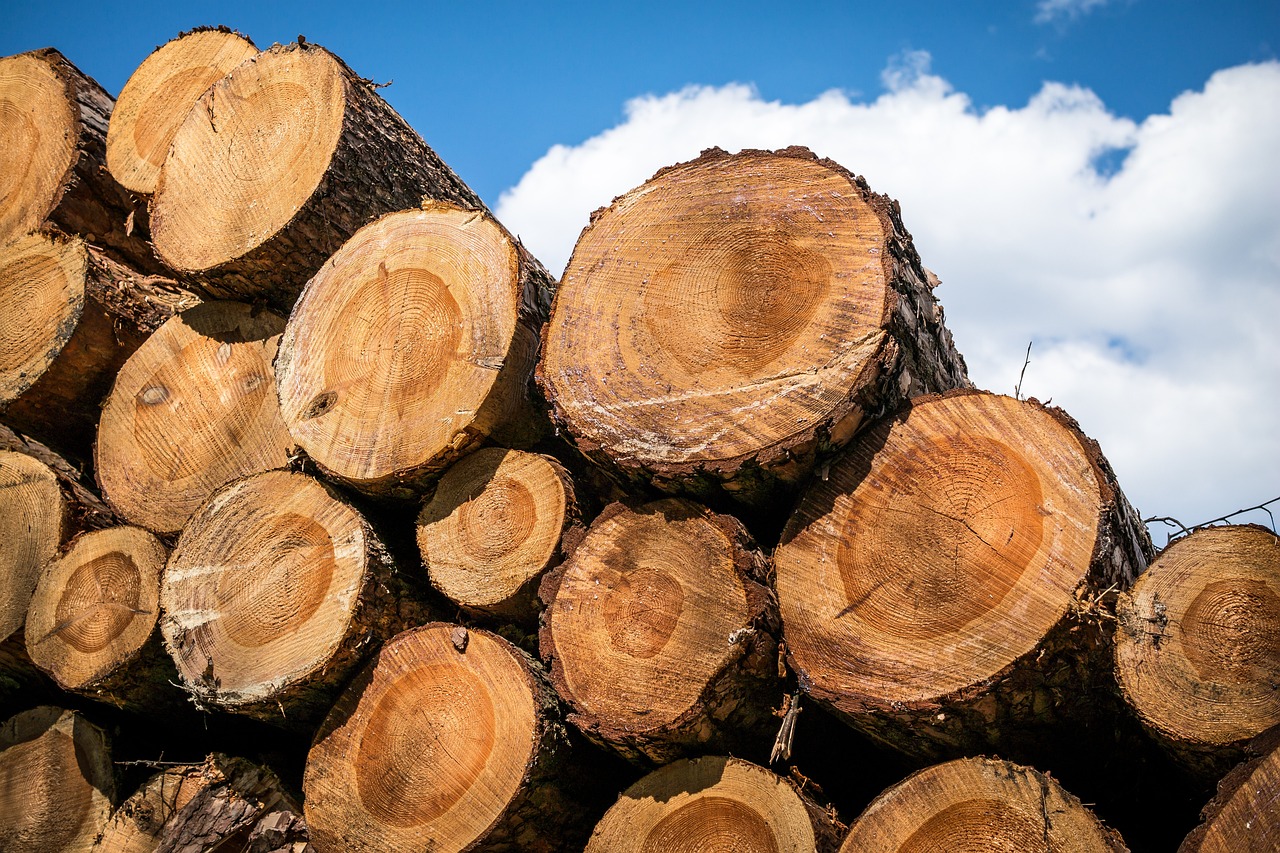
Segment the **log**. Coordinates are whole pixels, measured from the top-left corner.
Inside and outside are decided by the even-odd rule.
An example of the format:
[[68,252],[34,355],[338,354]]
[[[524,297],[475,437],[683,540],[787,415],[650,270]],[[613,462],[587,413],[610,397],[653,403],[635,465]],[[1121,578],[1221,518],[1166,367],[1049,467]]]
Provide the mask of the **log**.
[[802,853],[835,853],[846,828],[829,809],[824,809],[794,784],[762,767],[740,759],[711,756],[677,761],[653,772],[629,787],[598,823],[586,847],[586,853],[651,853],[678,850]]
[[567,792],[573,775],[567,730],[559,718],[556,698],[539,666],[524,653],[496,635],[443,623],[433,623],[406,632],[389,641],[341,698],[317,734],[309,753],[304,778],[304,808],[311,835],[318,850],[369,851],[482,850],[544,852],[580,848],[590,820]]
[[464,610],[528,624],[535,623],[540,607],[536,588],[542,576],[562,560],[561,542],[567,537],[574,542],[584,533],[572,478],[559,462],[549,456],[499,448],[484,448],[464,458],[445,473],[430,500],[425,503],[417,519],[417,542],[431,585]]
[[68,508],[56,475],[48,466],[33,457],[14,451],[0,450],[0,641],[7,639],[22,627],[41,568],[55,555],[64,538],[67,522]]
[[34,233],[0,248],[0,416],[10,426],[74,455],[88,457],[103,400],[117,371],[146,337],[172,314],[198,302],[191,294],[167,279],[142,276],[90,247],[82,240]]
[[310,851],[300,805],[285,791],[274,772],[244,759],[213,753],[201,764],[176,766],[155,775],[117,809],[98,840],[96,850],[113,853],[193,853],[217,849],[232,849],[257,853]]
[[0,244],[49,228],[83,236],[86,241],[135,268],[148,273],[163,273],[163,266],[145,238],[145,215],[136,223],[134,199],[112,177],[105,164],[106,135],[114,101],[106,91],[52,47],[0,59],[0,164]]
[[1202,779],[1216,779],[1244,758],[1243,750],[1248,741],[1280,722],[1280,536],[1256,524],[1204,528],[1169,545],[1117,605],[1116,672],[1125,698],[1150,734],[1171,752],[1180,765]]
[[785,485],[798,483],[832,450],[846,444],[867,416],[894,409],[907,396],[969,385],[963,360],[956,351],[931,288],[938,282],[922,266],[893,201],[871,192],[864,180],[800,147],[777,152],[744,151],[734,156],[713,148],[694,161],[670,167],[593,215],[568,262],[547,329],[539,379],[556,423],[589,456],[632,480],[691,492],[707,501],[725,489],[740,502],[763,505]]
[[633,509],[617,503],[603,510],[566,562],[545,577],[539,593],[547,605],[540,634],[541,656],[549,663],[555,689],[574,710],[567,718],[593,740],[606,744],[633,762],[660,764],[696,752],[719,751],[765,759],[778,723],[771,710],[783,697],[778,675],[776,603],[766,584],[767,561],[743,526],[730,516],[717,515],[685,499],[669,498]]
[[1079,750],[1056,726],[1107,719],[1106,693],[1115,694],[1110,671],[1110,594],[1131,584],[1151,555],[1146,530],[1120,491],[1101,451],[1064,412],[1027,400],[961,391],[916,400],[866,433],[822,478],[815,478],[787,525],[775,555],[777,588],[790,663],[804,689],[865,733],[914,757],[934,760],[993,749],[1012,755],[1041,755],[1040,749]]
[[77,713],[50,706],[41,706],[12,717],[0,726],[0,851],[88,851],[110,815],[115,790],[109,748],[104,732]]
[[535,409],[530,392],[539,330],[547,315],[554,281],[534,258],[486,213],[443,204],[427,204],[423,209],[390,214],[359,230],[309,283],[289,319],[276,365],[281,406],[291,435],[321,469],[370,494],[413,498],[426,480],[490,438],[508,446],[527,447],[540,437],[545,417]]
[[105,497],[129,521],[158,533],[176,533],[214,491],[235,479],[288,464],[293,443],[283,420],[275,392],[273,363],[286,321],[269,311],[236,302],[212,301],[187,310],[167,320],[123,365],[103,406],[96,447],[96,474]]
[[157,628],[160,581],[168,551],[154,535],[134,526],[122,526],[93,531],[78,536],[44,567],[31,600],[26,622],[26,645],[34,663],[50,675],[61,688],[128,710],[151,714],[171,714],[185,706],[185,695],[174,686],[176,675],[172,662],[163,648]]
[[176,132],[151,202],[151,226],[157,252],[172,268],[202,281],[214,297],[266,301],[287,312],[307,280],[364,224],[385,213],[417,207],[425,197],[483,210],[483,203],[376,92],[373,84],[356,76],[341,60],[321,47],[302,41],[276,46],[246,61],[204,93]]
[[177,129],[205,91],[243,62],[260,52],[248,37],[223,27],[201,27],[180,34],[150,54],[131,75],[121,91],[111,115],[106,137],[105,159],[112,175],[123,187],[141,196],[154,194],[160,171]]
[[852,824],[841,849],[843,853],[873,850],[902,850],[1019,851],[1023,853],[1120,853],[1128,850],[1119,834],[1103,825],[1081,802],[1047,774],[1011,762],[978,757],[958,760],[920,770],[878,796]]
[[1280,849],[1280,748],[1276,741],[1276,731],[1269,738],[1260,738],[1256,745],[1264,747],[1263,754],[1239,765],[1222,779],[1215,795],[1202,811],[1202,823],[1189,833],[1177,853],[1265,853]]
[[167,564],[161,587],[161,631],[184,686],[199,704],[248,715],[287,728],[313,728],[330,708],[343,683],[380,642],[409,625],[426,621],[421,607],[405,596],[389,554],[362,515],[319,481],[301,473],[270,471],[236,481],[214,494],[186,525]]

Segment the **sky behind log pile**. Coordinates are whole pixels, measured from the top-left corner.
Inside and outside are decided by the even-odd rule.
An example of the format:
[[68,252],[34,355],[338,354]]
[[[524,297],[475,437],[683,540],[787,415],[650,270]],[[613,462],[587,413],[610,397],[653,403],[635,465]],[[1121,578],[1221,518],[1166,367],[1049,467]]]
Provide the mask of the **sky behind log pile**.
[[922,259],[944,282],[937,294],[979,386],[1012,394],[1032,341],[1022,392],[1065,407],[1102,446],[1139,512],[1198,522],[1280,495],[1280,31],[1280,3],[1176,0],[1027,0],[993,3],[644,3],[619,10],[603,3],[328,3],[64,2],[56,6],[0,0],[0,55],[53,45],[115,95],[152,48],[194,25],[226,23],[265,46],[302,35],[339,53],[360,75],[392,84],[382,93],[557,275],[591,211],[670,164],[695,157],[701,149],[805,145],[866,177],[874,190],[898,199]]

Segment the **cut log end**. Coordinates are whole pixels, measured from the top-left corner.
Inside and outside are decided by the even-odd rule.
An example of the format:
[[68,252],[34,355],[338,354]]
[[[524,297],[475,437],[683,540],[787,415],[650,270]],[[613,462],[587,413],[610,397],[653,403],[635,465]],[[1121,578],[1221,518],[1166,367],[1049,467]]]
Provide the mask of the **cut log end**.
[[572,482],[563,467],[550,457],[499,448],[485,448],[463,459],[444,474],[431,500],[424,505],[417,522],[418,545],[432,585],[460,606],[512,617],[532,616],[536,602],[520,594],[558,559],[563,531],[578,518]]
[[485,631],[471,630],[462,649],[455,641],[456,626],[434,623],[406,632],[390,641],[344,695],[319,732],[309,754],[304,781],[306,818],[319,849],[371,851],[419,849],[462,850],[486,838],[498,827],[524,789],[538,758],[546,726],[544,696],[531,674],[530,661],[508,643]]
[[791,784],[762,767],[735,758],[705,757],[675,762],[652,773],[627,789],[599,822],[587,846],[586,853],[656,853],[675,850],[753,853],[828,853],[835,850],[837,832],[844,828],[796,791]]
[[23,453],[0,449],[0,642],[8,638],[23,626],[41,568],[56,554],[65,534],[68,508],[55,473],[47,465]]
[[43,705],[11,718],[0,727],[0,850],[54,850],[87,853],[110,815],[115,786],[106,734],[76,713]]
[[[56,61],[49,61],[44,52],[36,51],[0,59],[0,197],[5,203],[0,209],[0,243],[39,229],[58,201],[63,184],[75,163],[79,116],[65,79],[58,73]],[[8,304],[7,294],[0,304]]]
[[[185,687],[200,700],[252,714],[275,712],[287,689],[304,680],[341,680],[355,663],[339,659],[350,634],[357,643],[367,627],[355,622],[373,568],[373,537],[361,516],[313,478],[285,471],[271,471],[237,481],[218,492],[194,515],[182,533],[165,572],[161,591],[162,633]],[[299,718],[314,708],[295,713]]]
[[164,323],[125,363],[105,404],[98,429],[95,469],[105,497],[130,521],[160,533],[177,532],[211,493],[234,479],[288,464],[292,442],[277,403],[273,362],[284,326],[283,317],[237,302],[209,302],[183,312]]
[[106,162],[115,179],[129,190],[146,196],[154,193],[160,170],[178,127],[204,92],[245,60],[257,55],[258,50],[249,39],[232,31],[220,29],[203,29],[190,32],[172,40],[152,53],[133,73],[122,89],[111,117],[106,143]]
[[1276,792],[1280,790],[1280,747],[1273,746],[1265,754],[1234,769],[1221,781],[1216,795],[1202,812],[1203,823],[1189,834],[1177,853],[1239,853],[1243,851],[1268,851],[1280,849],[1280,811],[1276,806]]
[[31,234],[14,241],[0,250],[0,410],[34,385],[60,353],[79,324],[84,305],[87,258],[83,244],[79,239],[59,240],[40,234]]
[[1189,755],[1239,745],[1280,722],[1280,593],[1280,539],[1269,529],[1246,525],[1205,528],[1171,544],[1117,605],[1116,669],[1125,696],[1144,722],[1177,750],[1185,748]]
[[293,438],[322,468],[369,492],[393,490],[425,474],[436,473],[512,419],[521,416],[537,348],[525,345],[535,338],[522,296],[530,271],[511,237],[488,215],[448,205],[434,205],[428,209],[391,214],[358,231],[309,283],[287,326],[278,362],[280,402]]
[[32,598],[26,626],[26,643],[33,661],[52,676],[65,690],[89,691],[135,659],[156,630],[160,578],[167,555],[165,547],[151,534],[135,527],[114,527],[82,534],[45,568]]
[[1118,834],[1104,826],[1081,802],[1045,773],[1005,761],[971,758],[925,768],[883,793],[853,823],[840,851],[847,853],[868,850],[1034,851],[1038,853],[1120,853],[1128,850]]
[[1077,434],[1037,404],[989,395],[959,393],[921,401],[869,433],[814,486],[790,521],[775,558],[784,629],[795,664],[816,695],[849,714],[899,703],[928,703],[994,677],[1035,648],[1086,591],[1102,592],[1094,562],[1106,486]]

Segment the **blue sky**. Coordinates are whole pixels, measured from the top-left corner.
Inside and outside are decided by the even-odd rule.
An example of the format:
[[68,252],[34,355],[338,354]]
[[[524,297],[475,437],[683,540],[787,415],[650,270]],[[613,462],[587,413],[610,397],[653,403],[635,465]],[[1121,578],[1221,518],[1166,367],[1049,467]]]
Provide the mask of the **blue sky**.
[[114,94],[153,48],[194,25],[225,23],[265,46],[302,35],[339,53],[361,76],[393,84],[382,93],[558,276],[591,210],[711,144],[730,149],[803,144],[866,177],[874,189],[898,199],[924,263],[940,276],[947,321],[979,387],[1012,394],[1029,341],[1034,345],[1022,391],[1066,408],[1101,445],[1140,512],[1196,523],[1280,495],[1280,34],[1280,2],[1190,2],[1186,0],[1023,0],[1019,2],[785,3],[299,3],[65,2],[56,6],[0,0],[0,55],[53,45]]

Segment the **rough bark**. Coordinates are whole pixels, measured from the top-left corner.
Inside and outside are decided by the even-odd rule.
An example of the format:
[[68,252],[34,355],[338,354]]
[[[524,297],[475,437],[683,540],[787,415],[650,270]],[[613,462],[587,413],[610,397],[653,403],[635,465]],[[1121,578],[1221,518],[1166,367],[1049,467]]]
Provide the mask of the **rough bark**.
[[319,481],[297,472],[271,471],[235,481],[213,495],[184,528],[168,564],[161,587],[161,631],[186,689],[201,704],[247,715],[288,728],[313,728],[329,709],[344,682],[381,641],[408,626],[426,621],[424,606],[410,596],[390,556],[364,517]]
[[[327,50],[301,42],[275,46],[244,63],[206,92],[175,134],[150,206],[156,249],[171,267],[200,280],[214,297],[247,300],[262,299],[287,312],[305,283],[359,228],[382,214],[417,207],[426,197],[481,211],[483,203],[365,81]],[[266,135],[274,141],[268,148],[261,140]]]
[[174,767],[156,775],[116,810],[97,842],[95,849],[112,853],[201,853],[208,850],[231,849],[248,853],[301,853],[311,851],[301,810],[272,771],[240,758],[212,753],[203,764]]
[[0,415],[7,424],[67,452],[86,459],[90,454],[101,403],[120,367],[153,330],[176,312],[197,303],[195,297],[169,280],[144,276],[112,260],[79,239],[34,233],[0,248],[0,358]]
[[183,33],[158,48],[141,63],[125,84],[111,114],[106,137],[105,159],[113,177],[128,190],[145,197],[154,193],[160,170],[176,131],[201,96],[208,88],[259,51],[249,38],[224,27],[201,27]]
[[495,634],[434,622],[391,639],[343,695],[316,736],[308,759],[304,782],[306,818],[318,848],[351,851],[487,850],[497,853],[548,853],[581,845],[589,820],[572,792],[574,772],[567,730],[560,719],[556,697],[535,661]]
[[51,706],[42,706],[13,716],[0,727],[0,849],[18,851],[88,851],[110,815],[114,793],[114,781],[108,744],[105,733],[76,713]]
[[542,576],[563,559],[562,541],[576,542],[584,531],[572,479],[560,463],[548,456],[498,448],[487,448],[475,452],[450,468],[442,477],[431,499],[425,503],[417,520],[417,541],[430,584],[464,610],[533,626],[541,609],[536,590]]
[[972,392],[921,398],[870,430],[821,478],[816,478],[789,522],[774,559],[788,658],[804,690],[866,733],[918,758],[952,757],[994,749],[1019,757],[1079,750],[1067,734],[1097,722],[1108,728],[1115,692],[1109,664],[1113,592],[1131,584],[1150,558],[1150,541],[1097,446],[1063,412],[1036,403]]
[[168,552],[160,540],[139,528],[125,526],[87,532],[73,539],[44,567],[32,598],[26,621],[26,644],[33,661],[63,688],[121,708],[147,714],[172,714],[185,708],[185,695],[174,686],[176,679],[173,663],[164,651],[157,628],[160,578]]
[[932,289],[938,280],[923,268],[894,203],[831,160],[820,160],[805,148],[775,152],[745,151],[733,156],[713,148],[692,162],[670,167],[592,216],[568,263],[547,330],[538,377],[557,423],[587,455],[631,480],[692,493],[707,501],[725,492],[742,503],[761,505],[787,491],[854,434],[865,419],[894,408],[910,395],[969,386],[963,360],[955,350]]
[[531,395],[538,332],[548,313],[554,282],[542,266],[487,213],[440,203],[388,215],[358,231],[309,283],[289,319],[276,364],[281,409],[295,441],[321,469],[370,494],[404,498],[418,495],[425,482],[492,437],[507,446],[528,447],[542,435],[547,420]]
[[1280,729],[1276,729],[1251,743],[1251,751],[1256,750],[1262,754],[1237,766],[1221,780],[1216,794],[1202,810],[1202,824],[1189,833],[1177,853],[1268,853],[1280,847]]
[[1119,834],[1107,828],[1076,798],[1045,773],[1006,761],[978,757],[959,760],[923,769],[883,793],[854,821],[841,849],[842,853],[870,850],[1005,850],[1032,853],[1118,853],[1128,850]]
[[161,534],[176,533],[214,491],[235,479],[288,464],[293,443],[277,405],[273,364],[285,320],[269,311],[236,302],[213,301],[191,308],[169,319],[133,353],[120,371],[102,409],[96,448],[96,473],[104,495],[129,521]]
[[545,577],[539,593],[547,605],[540,632],[540,649],[559,695],[574,709],[568,718],[592,740],[606,744],[635,763],[664,763],[682,755],[717,750],[764,759],[778,723],[771,710],[783,695],[778,677],[776,603],[767,585],[768,562],[739,521],[673,497],[633,509],[615,503],[603,511],[565,562]]
[[684,849],[790,853],[835,853],[846,829],[829,809],[823,808],[791,782],[762,767],[740,759],[710,756],[674,762],[649,774],[623,792],[618,801],[597,825],[585,853],[647,853],[651,851]]
[[1203,528],[1169,545],[1117,605],[1118,628],[1114,664],[1123,695],[1149,733],[1169,751],[1180,765],[1204,781],[1218,778],[1244,758],[1244,747],[1253,738],[1280,723],[1280,538],[1272,530],[1254,525]]

